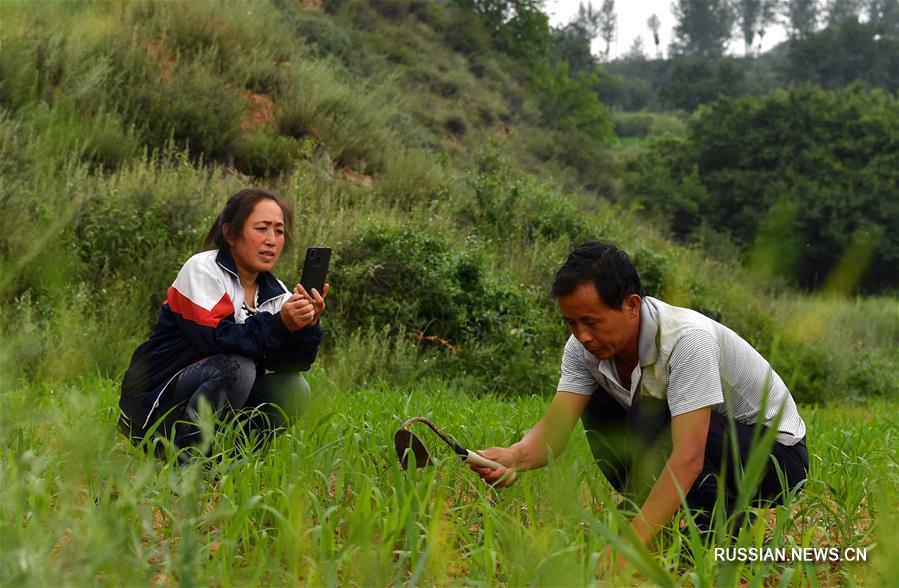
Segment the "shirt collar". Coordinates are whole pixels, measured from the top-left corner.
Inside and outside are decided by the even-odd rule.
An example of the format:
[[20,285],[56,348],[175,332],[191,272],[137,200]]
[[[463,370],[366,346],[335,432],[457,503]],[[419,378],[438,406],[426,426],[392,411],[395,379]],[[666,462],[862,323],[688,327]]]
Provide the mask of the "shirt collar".
[[[658,356],[659,327],[658,318],[658,311],[649,297],[642,297],[640,311],[640,323],[638,337],[638,363],[641,369],[646,366],[654,364],[657,360]],[[614,365],[614,361],[610,359],[600,360],[591,354],[587,349],[583,348],[585,359],[598,365],[599,371],[614,381],[619,381]]]
[[[259,287],[257,293],[257,300],[259,305],[263,304],[268,301],[289,292],[286,289],[271,272],[261,272],[257,278],[257,283]],[[233,257],[227,248],[220,248],[216,256],[216,260],[217,264],[236,278],[239,278]]]
[[640,309],[640,323],[638,339],[639,364],[642,367],[655,363],[658,357],[658,336],[659,332],[658,315],[658,311],[652,303],[650,297],[642,297]]

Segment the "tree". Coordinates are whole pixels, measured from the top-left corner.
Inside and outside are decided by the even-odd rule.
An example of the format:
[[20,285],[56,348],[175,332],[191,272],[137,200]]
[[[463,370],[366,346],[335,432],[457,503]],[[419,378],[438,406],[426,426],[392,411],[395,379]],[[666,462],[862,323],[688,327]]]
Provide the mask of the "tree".
[[805,288],[820,288],[858,239],[867,240],[872,248],[869,266],[858,268],[861,290],[873,291],[899,287],[899,204],[899,148],[899,99],[879,90],[868,92],[858,85],[833,93],[814,86],[797,86],[761,97],[723,98],[702,109],[690,122],[691,145],[702,184],[708,191],[708,200],[702,203],[702,218],[720,229],[729,231],[736,243],[749,246],[774,209],[791,210],[795,215],[781,238],[795,240],[795,265],[784,274]]
[[728,0],[677,0],[672,6],[677,23],[674,30],[675,38],[671,45],[672,53],[681,55],[718,58],[723,54],[730,39],[734,21],[734,15]]
[[596,38],[599,34],[601,29],[601,22],[602,16],[600,12],[595,11],[590,1],[586,3],[580,2],[578,9],[578,14],[576,18],[572,23],[584,30],[587,35],[591,40]]
[[840,23],[846,20],[857,20],[863,8],[863,0],[829,0],[827,8],[827,22],[829,27]]
[[614,7],[614,0],[604,0],[599,15],[599,30],[600,36],[605,44],[604,57],[607,61],[609,57],[611,43],[615,38],[617,27],[617,18]]
[[647,21],[647,25],[650,29],[652,33],[654,42],[656,49],[656,57],[661,59],[660,39],[659,32],[661,23],[657,15],[653,13]]
[[645,51],[643,36],[636,36],[634,39],[624,59],[635,61],[641,61],[647,58]]
[[744,52],[746,56],[750,56],[752,51],[752,43],[755,37],[762,10],[762,0],[738,0],[735,4],[737,19],[744,43]]
[[817,0],[788,0],[784,5],[784,15],[786,18],[789,32],[792,37],[804,37],[813,32],[816,28],[818,20],[819,6]]
[[762,0],[761,14],[759,18],[757,35],[759,39],[758,47],[759,46],[758,52],[761,53],[761,46],[768,26],[777,21],[778,6],[781,0]]
[[867,9],[868,17],[870,22],[883,22],[892,27],[895,32],[899,32],[899,1],[895,0],[869,0]]
[[582,73],[587,73],[591,71],[596,63],[591,51],[591,39],[583,28],[573,22],[554,32],[554,48],[559,59],[567,64],[570,77],[576,77]]
[[745,71],[735,63],[732,58],[713,59],[696,57],[680,57],[667,61],[670,65],[667,79],[659,90],[659,97],[665,108],[691,111],[695,110],[701,105],[714,101],[722,95],[732,96],[744,94],[745,78]]
[[495,44],[502,50],[511,55],[529,60],[538,59],[546,56],[552,44],[552,38],[548,24],[548,18],[541,10],[542,0],[453,0],[454,4],[478,14],[483,18],[488,29],[491,33]]
[[828,89],[842,89],[857,80],[866,87],[884,89],[890,92],[899,91],[899,35],[887,33],[889,25],[882,21],[860,22],[851,19],[803,37],[791,39],[782,71],[787,83],[809,83]]
[[600,28],[600,13],[596,12],[590,3],[580,3],[577,16],[567,25],[555,33],[555,46],[558,56],[568,64],[570,77],[577,77],[580,73],[590,72],[595,64],[591,49],[592,42],[598,35]]

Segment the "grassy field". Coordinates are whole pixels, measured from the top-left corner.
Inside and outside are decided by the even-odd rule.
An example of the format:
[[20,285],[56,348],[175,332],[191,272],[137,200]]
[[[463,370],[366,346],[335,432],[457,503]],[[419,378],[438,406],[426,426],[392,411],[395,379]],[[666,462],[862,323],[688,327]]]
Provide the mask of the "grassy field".
[[318,368],[311,376],[316,403],[305,418],[265,450],[222,454],[221,447],[231,442],[228,432],[215,437],[211,459],[199,459],[180,466],[152,459],[128,444],[115,430],[117,382],[97,377],[58,386],[23,385],[2,392],[2,500],[0,575],[4,586],[161,585],[394,585],[398,584],[555,585],[816,586],[845,585],[882,586],[899,576],[899,555],[893,541],[897,520],[897,405],[894,399],[801,409],[808,423],[811,471],[804,491],[745,530],[737,546],[867,547],[867,563],[720,564],[675,522],[650,553],[627,552],[631,568],[596,576],[598,554],[626,520],[611,490],[591,461],[584,438],[577,430],[566,454],[543,470],[523,474],[509,490],[491,490],[424,434],[438,467],[407,474],[398,469],[391,434],[409,415],[429,416],[472,448],[515,441],[541,414],[547,399],[531,395],[512,400],[473,396],[439,381],[424,381],[400,390],[376,383],[356,390],[341,389],[327,369]]

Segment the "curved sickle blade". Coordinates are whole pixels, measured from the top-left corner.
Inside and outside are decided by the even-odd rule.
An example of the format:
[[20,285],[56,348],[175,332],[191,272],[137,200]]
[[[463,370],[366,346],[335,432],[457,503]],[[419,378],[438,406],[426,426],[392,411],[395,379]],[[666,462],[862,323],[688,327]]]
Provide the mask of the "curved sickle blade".
[[394,442],[397,455],[404,470],[408,470],[410,452],[414,455],[416,468],[419,468],[431,465],[431,462],[428,451],[418,437],[411,432],[405,429],[400,429],[395,433]]

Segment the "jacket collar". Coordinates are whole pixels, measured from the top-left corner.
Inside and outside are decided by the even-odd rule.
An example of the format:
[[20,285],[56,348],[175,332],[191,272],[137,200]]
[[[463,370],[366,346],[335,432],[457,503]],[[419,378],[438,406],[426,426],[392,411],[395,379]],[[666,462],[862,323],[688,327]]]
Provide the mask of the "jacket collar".
[[[260,272],[257,278],[257,284],[259,288],[258,297],[258,304],[262,304],[289,292],[277,279],[274,275],[269,272]],[[217,251],[216,260],[217,264],[223,269],[231,274],[237,279],[239,279],[236,264],[230,252],[227,248],[222,248]]]

